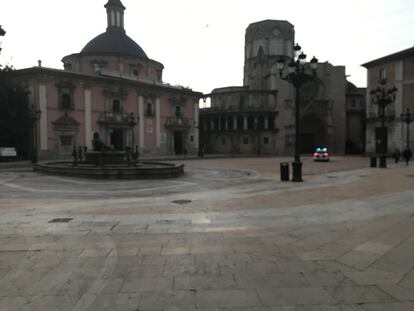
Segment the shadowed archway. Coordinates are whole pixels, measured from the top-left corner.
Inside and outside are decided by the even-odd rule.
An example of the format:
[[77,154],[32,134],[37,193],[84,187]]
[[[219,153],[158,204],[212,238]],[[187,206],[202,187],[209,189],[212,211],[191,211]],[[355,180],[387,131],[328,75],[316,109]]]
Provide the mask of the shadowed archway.
[[301,144],[302,148],[301,153],[313,153],[316,146],[327,146],[328,142],[327,127],[325,123],[321,119],[319,116],[313,113],[311,113],[304,116],[301,121]]

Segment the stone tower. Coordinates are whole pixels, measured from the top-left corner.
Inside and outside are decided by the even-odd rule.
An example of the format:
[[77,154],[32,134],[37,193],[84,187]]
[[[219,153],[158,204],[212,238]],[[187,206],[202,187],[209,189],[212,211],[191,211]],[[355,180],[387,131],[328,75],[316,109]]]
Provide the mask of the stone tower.
[[248,26],[245,37],[245,53],[244,76],[244,85],[255,90],[276,89],[277,70],[276,65],[277,60],[281,57],[289,58],[293,57],[294,33],[294,26],[290,23],[286,21],[272,20],[266,20],[254,23]]

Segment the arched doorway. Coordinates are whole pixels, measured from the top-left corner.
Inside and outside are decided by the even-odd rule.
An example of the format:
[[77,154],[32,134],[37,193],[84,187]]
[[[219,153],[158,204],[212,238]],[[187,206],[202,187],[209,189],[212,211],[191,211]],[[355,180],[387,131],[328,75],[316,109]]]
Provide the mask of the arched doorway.
[[328,142],[327,128],[325,123],[321,119],[320,117],[313,113],[304,116],[301,121],[301,153],[314,153],[315,147],[320,146],[327,146]]

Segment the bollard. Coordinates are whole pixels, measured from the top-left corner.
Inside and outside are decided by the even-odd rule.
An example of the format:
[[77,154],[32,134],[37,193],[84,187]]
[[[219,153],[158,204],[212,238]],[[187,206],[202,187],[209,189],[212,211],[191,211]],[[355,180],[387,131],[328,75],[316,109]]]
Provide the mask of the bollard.
[[376,168],[377,166],[377,160],[375,156],[371,156],[370,159],[370,167],[372,168]]
[[385,168],[387,167],[386,162],[386,155],[381,155],[379,158],[379,168]]
[[280,163],[280,175],[281,181],[289,181],[289,163],[285,162],[281,162],[283,163]]

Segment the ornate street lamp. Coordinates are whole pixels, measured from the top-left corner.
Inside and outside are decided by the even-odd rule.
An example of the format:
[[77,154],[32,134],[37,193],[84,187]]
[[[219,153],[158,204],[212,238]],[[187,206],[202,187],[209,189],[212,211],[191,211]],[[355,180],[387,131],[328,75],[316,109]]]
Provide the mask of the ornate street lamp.
[[260,155],[261,151],[260,146],[261,143],[260,138],[261,138],[259,126],[259,121],[257,115],[254,120],[254,130],[257,134],[256,141],[257,139],[257,155]]
[[128,165],[128,166],[131,165],[131,155],[132,157],[132,162],[135,166],[138,155],[138,148],[135,148],[134,150],[134,143],[135,145],[134,138],[134,128],[137,123],[136,120],[136,118],[133,112],[131,112],[131,113],[127,115],[127,121],[131,129],[132,146],[130,147],[126,147],[126,157]]
[[36,164],[38,160],[37,136],[37,123],[40,119],[41,115],[41,111],[40,110],[36,110],[36,106],[32,105],[29,112],[30,113],[31,127],[31,144],[32,148],[31,153],[31,163]]
[[[301,148],[300,133],[300,91],[302,86],[309,81],[314,80],[316,76],[316,72],[318,61],[314,56],[308,65],[306,62],[306,55],[301,50],[301,48],[297,43],[294,47],[295,57],[288,63],[288,73],[284,76],[285,63],[285,59],[281,58],[278,60],[277,65],[281,79],[286,81],[293,85],[295,89],[295,137],[294,160],[292,163],[292,168],[293,172],[292,181],[297,182],[302,182],[302,163],[300,159]],[[310,73],[307,72],[310,66]]]
[[406,143],[406,149],[409,150],[410,150],[409,139],[409,128],[410,124],[413,120],[413,116],[411,113],[409,108],[408,107],[405,113],[401,113],[401,122],[405,122],[407,126]]
[[395,86],[388,89],[385,87],[386,83],[386,79],[382,79],[378,82],[381,84],[377,88],[370,91],[372,98],[372,102],[378,106],[379,112],[378,116],[381,120],[381,127],[377,127],[375,135],[376,145],[376,153],[380,154],[379,158],[380,160],[379,167],[386,168],[386,157],[388,146],[388,129],[385,125],[385,108],[390,104],[395,101],[397,89]]
[[[0,36],[5,36],[6,32],[2,27],[0,24]],[[2,49],[0,45],[0,53]],[[1,46],[1,41],[0,44]]]

